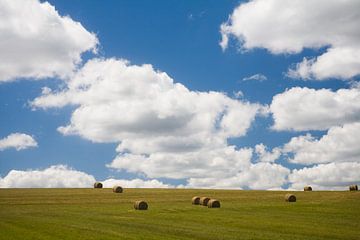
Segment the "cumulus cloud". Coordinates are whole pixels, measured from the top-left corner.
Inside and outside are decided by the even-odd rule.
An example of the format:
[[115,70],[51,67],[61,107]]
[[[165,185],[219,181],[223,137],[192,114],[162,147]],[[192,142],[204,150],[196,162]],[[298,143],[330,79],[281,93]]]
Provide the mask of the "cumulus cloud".
[[11,170],[4,178],[0,179],[0,187],[5,188],[75,188],[92,187],[95,181],[94,177],[83,172],[75,170],[65,165],[55,165],[48,168],[41,170],[29,170],[23,171],[15,170]]
[[[0,178],[0,187],[3,188],[92,188],[95,181],[95,178],[87,173],[75,170],[65,165],[53,165],[48,168],[40,170],[27,170],[23,171],[17,170],[11,170],[4,178]],[[116,179],[110,178],[102,181],[104,188],[111,188],[115,185],[119,185],[126,188],[168,188],[173,186],[154,179],[153,180],[131,179]]]
[[294,87],[280,94],[274,96],[270,106],[270,110],[274,119],[274,124],[273,129],[278,130],[292,130],[296,131],[315,130],[326,130],[333,126],[340,126],[344,124],[360,121],[360,91],[358,88],[346,89],[341,89],[335,92],[328,89],[320,89],[318,90],[306,88]]
[[249,128],[257,115],[266,115],[268,111],[267,106],[231,98],[221,92],[199,92],[191,91],[179,83],[175,83],[166,73],[154,70],[151,65],[132,65],[125,60],[111,59],[92,59],[67,83],[67,88],[59,91],[46,89],[42,94],[31,103],[34,108],[41,108],[62,107],[69,104],[77,106],[71,117],[70,124],[59,128],[60,132],[65,135],[75,134],[95,142],[118,142],[118,155],[107,167],[145,175],[146,177],[155,178],[163,177],[179,179],[195,177],[206,177],[210,175],[216,177],[231,177],[248,169],[251,165],[252,149],[235,147],[227,144],[227,139],[246,135]]
[[126,170],[133,173],[142,173],[149,177],[154,178],[163,177],[176,179],[180,179],[192,177],[206,177],[210,175],[219,178],[232,176],[241,171],[245,171],[251,164],[250,162],[252,154],[252,149],[243,148],[238,150],[233,146],[220,146],[214,145],[212,150],[210,145],[194,151],[182,152],[155,152],[148,155],[120,154],[107,166],[116,169]]
[[164,72],[155,71],[150,64],[141,66],[131,65],[126,60],[106,59],[108,60],[94,59],[87,63],[68,83],[68,88],[59,92],[52,92],[48,90],[41,96],[32,101],[32,106],[39,108],[62,107],[68,104],[80,105],[72,114],[71,123],[67,126],[62,127],[58,130],[66,135],[71,134],[78,134],[95,142],[110,142],[123,141],[128,142],[132,139],[140,140],[148,137],[156,141],[162,141],[171,136],[191,138],[190,146],[194,145],[199,137],[207,139],[211,134],[222,138],[229,137],[236,137],[245,135],[256,115],[265,112],[266,108],[258,104],[253,104],[243,101],[234,100],[219,92],[197,92],[191,91],[181,84],[175,82]]
[[162,182],[158,180],[154,179],[150,180],[134,179],[129,180],[123,179],[114,179],[110,178],[112,179],[107,179],[102,182],[103,183],[103,187],[107,188],[111,188],[116,185],[119,185],[126,188],[170,188],[175,186],[169,184],[165,184]]
[[36,141],[32,136],[22,133],[13,133],[2,139],[0,139],[0,151],[11,148],[15,148],[17,151],[22,150],[33,147],[37,147],[38,145]]
[[251,76],[243,78],[243,81],[261,81],[259,82],[267,80],[267,77],[265,75],[261,74],[257,73],[259,74],[255,74]]
[[306,185],[311,185],[315,189],[323,190],[326,189],[339,190],[343,190],[348,189],[349,185],[360,182],[360,162],[341,162],[343,163],[338,163],[320,164],[310,168],[305,168],[298,170],[294,169],[289,178],[291,184],[290,188],[300,190]]
[[333,78],[348,79],[360,74],[360,35],[359,27],[360,23],[360,16],[357,11],[360,7],[360,2],[356,0],[346,0],[342,1],[334,0],[323,0],[311,1],[295,0],[291,1],[283,0],[253,0],[248,2],[242,3],[237,7],[229,17],[228,21],[221,25],[220,30],[222,37],[220,45],[224,51],[227,48],[230,36],[236,38],[240,42],[242,50],[247,50],[255,48],[264,48],[274,54],[286,53],[289,54],[299,53],[305,48],[318,49],[325,46],[326,50],[322,55],[313,58],[306,58],[293,69],[289,70],[289,76],[298,78],[323,80],[329,78]]
[[[58,131],[65,135],[77,135],[94,142],[114,142],[119,144],[116,150],[119,154],[106,166],[152,178],[187,179],[187,187],[196,188],[281,189],[290,180],[291,188],[300,189],[308,183],[318,189],[340,189],[345,185],[359,181],[359,152],[356,145],[360,133],[359,88],[342,89],[335,92],[325,89],[293,88],[275,96],[270,108],[274,118],[274,130],[330,130],[322,138],[317,139],[309,134],[292,138],[284,147],[268,150],[264,144],[258,144],[253,148],[240,148],[228,144],[228,139],[245,136],[257,116],[266,116],[269,111],[268,106],[244,101],[242,91],[235,93],[235,99],[219,92],[203,92],[191,91],[181,84],[176,82],[164,72],[155,70],[151,65],[132,65],[124,59],[92,59],[80,69],[76,68],[81,61],[81,53],[88,51],[96,52],[98,41],[95,34],[89,32],[79,23],[66,16],[60,16],[53,6],[46,2],[11,0],[0,1],[0,14],[3,18],[0,24],[0,81],[12,81],[19,78],[39,79],[49,77],[66,78],[65,88],[55,89],[44,87],[40,96],[31,102],[32,108],[59,108],[68,105],[76,106],[68,125],[59,127]],[[287,53],[299,53],[305,48],[316,48],[326,47],[323,54],[315,58],[305,58],[288,71],[288,76],[295,78],[324,80],[330,78],[350,79],[360,73],[360,62],[358,56],[360,52],[359,15],[357,11],[360,5],[356,0],[338,1],[319,0],[315,2],[275,0],[254,0],[242,4],[234,10],[228,21],[221,25],[222,39],[220,45],[225,51],[229,42],[229,37],[235,37],[240,41],[242,49],[265,48],[274,54]],[[56,165],[42,170],[11,171],[4,178],[0,178],[0,187],[91,187],[95,180],[93,176],[64,165]],[[175,186],[153,179],[105,179],[103,187],[111,187],[116,184],[126,187],[166,188]],[[0,140],[0,151],[11,147],[19,150],[38,145],[30,135],[16,133]],[[283,152],[290,155],[289,162],[320,165],[291,171],[287,168],[275,162]],[[263,81],[267,79],[263,74],[255,74],[242,80]],[[254,151],[257,156],[257,162],[252,162]]]
[[273,162],[278,159],[281,155],[282,151],[281,152],[281,148],[275,148],[271,151],[268,151],[266,146],[265,145],[261,143],[262,144],[257,144],[255,147],[255,152],[258,156],[258,161],[265,162]]
[[330,128],[326,135],[325,135],[319,139],[314,138],[309,134],[302,136],[292,138],[289,143],[285,144],[283,150],[286,153],[292,153],[293,157],[289,159],[290,162],[302,164],[328,163],[341,162],[360,162],[360,149],[358,144],[360,140],[360,121],[355,123],[347,124],[343,126]]
[[37,0],[2,0],[0,3],[0,63],[0,81],[11,81],[20,78],[25,78],[38,79],[57,76],[60,77],[68,77],[81,60],[81,54],[88,50],[96,51],[96,47],[98,43],[97,37],[92,33],[88,32],[79,22],[73,21],[69,16],[60,16],[53,6],[47,2],[42,3]]
[[238,189],[250,188],[251,189],[272,189],[276,188],[279,189],[283,184],[287,183],[287,177],[290,172],[290,170],[280,165],[266,162],[260,162],[262,163],[253,164],[249,165],[249,167],[231,177],[225,178],[218,178],[214,177],[208,178],[189,178],[187,187],[205,188]]

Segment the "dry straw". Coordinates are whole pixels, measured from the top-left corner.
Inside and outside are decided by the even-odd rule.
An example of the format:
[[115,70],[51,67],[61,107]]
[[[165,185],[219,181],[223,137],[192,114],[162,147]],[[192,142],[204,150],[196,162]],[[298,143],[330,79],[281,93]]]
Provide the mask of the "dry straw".
[[114,186],[112,190],[113,190],[114,193],[122,193],[123,192],[123,188],[120,186],[116,186],[118,185]]
[[208,202],[209,202],[210,198],[206,197],[201,197],[199,203],[200,205],[207,206]]
[[145,201],[141,200],[139,201],[135,201],[134,206],[135,209],[138,210],[146,210],[148,209],[148,205]]
[[304,189],[304,191],[312,191],[312,187],[310,186],[305,186]]
[[102,188],[103,186],[104,185],[100,182],[95,182],[94,184],[94,188]]
[[192,199],[192,204],[195,205],[199,205],[200,203],[200,197],[196,196],[195,195]]
[[358,186],[356,185],[350,185],[349,188],[350,191],[358,191]]
[[296,202],[296,196],[292,194],[289,193],[285,195],[285,201],[290,202]]
[[208,208],[220,208],[220,202],[218,200],[214,199],[210,199],[207,204]]

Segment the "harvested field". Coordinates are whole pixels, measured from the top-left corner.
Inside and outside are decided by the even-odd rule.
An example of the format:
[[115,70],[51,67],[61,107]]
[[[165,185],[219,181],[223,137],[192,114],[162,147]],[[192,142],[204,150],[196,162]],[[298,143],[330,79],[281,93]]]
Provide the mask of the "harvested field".
[[[111,188],[102,189],[0,189],[0,239],[90,239],[201,239],[205,240],[226,239],[329,239],[340,239],[355,240],[359,239],[360,230],[360,192],[313,191],[311,195],[306,192],[295,192],[297,203],[291,204],[284,201],[285,191],[254,191],[170,189],[127,189],[120,197],[112,192]],[[221,200],[221,208],[213,209],[190,204],[188,200],[197,195],[202,196],[209,196]],[[139,211],[134,209],[133,205],[135,200],[143,199],[147,201],[150,207],[147,211]],[[196,219],[201,219],[200,225]]]

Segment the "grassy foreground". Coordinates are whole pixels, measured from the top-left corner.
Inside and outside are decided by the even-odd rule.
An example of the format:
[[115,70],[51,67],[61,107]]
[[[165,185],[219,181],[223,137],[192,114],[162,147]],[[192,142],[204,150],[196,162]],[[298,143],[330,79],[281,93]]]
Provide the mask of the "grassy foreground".
[[[168,189],[127,189],[121,194],[112,193],[111,189],[0,189],[0,239],[110,239],[263,239],[360,239],[360,192],[295,192],[298,201],[294,203],[284,203],[285,192],[267,191],[188,190]],[[196,195],[213,197],[220,200],[222,205],[220,209],[210,209],[206,207],[191,205],[191,198]],[[147,200],[150,209],[146,211],[137,211],[133,209],[133,201],[142,199]]]

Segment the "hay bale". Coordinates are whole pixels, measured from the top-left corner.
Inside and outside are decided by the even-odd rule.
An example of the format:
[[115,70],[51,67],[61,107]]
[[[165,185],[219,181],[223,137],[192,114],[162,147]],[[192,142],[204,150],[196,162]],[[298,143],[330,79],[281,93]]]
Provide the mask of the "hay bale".
[[208,208],[220,208],[220,202],[218,200],[214,199],[210,199],[207,204]]
[[112,189],[114,193],[122,193],[123,192],[123,188],[121,186],[115,185]]
[[285,195],[285,201],[290,202],[296,202],[296,196],[293,194],[288,193],[288,194]]
[[147,202],[146,202],[142,200],[138,200],[140,201],[135,201],[134,206],[135,209],[138,210],[146,210],[148,209],[148,205]]
[[356,185],[350,185],[349,188],[350,191],[358,191],[358,186]]
[[304,191],[312,191],[312,187],[310,186],[305,186],[304,189]]
[[103,186],[104,185],[100,182],[95,182],[94,184],[94,188],[102,188]]
[[208,202],[209,202],[210,198],[206,197],[201,197],[199,203],[200,205],[207,206]]
[[195,195],[192,199],[192,204],[195,205],[199,205],[200,203],[200,197],[196,196]]

